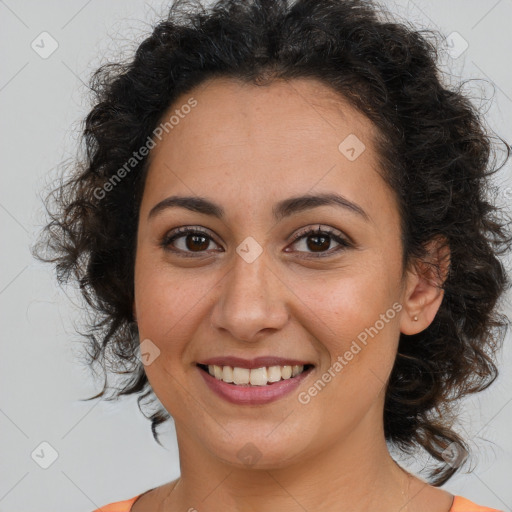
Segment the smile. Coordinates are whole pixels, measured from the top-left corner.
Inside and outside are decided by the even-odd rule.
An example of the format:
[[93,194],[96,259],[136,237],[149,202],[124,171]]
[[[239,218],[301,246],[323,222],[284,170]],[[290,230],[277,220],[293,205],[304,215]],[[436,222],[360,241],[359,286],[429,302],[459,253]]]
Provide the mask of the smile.
[[287,380],[296,376],[313,366],[309,365],[292,365],[274,366],[255,368],[251,369],[239,367],[212,365],[199,365],[199,367],[217,379],[227,383],[245,386],[264,386],[273,384],[282,380]]
[[[239,405],[260,405],[275,401],[288,395],[294,390],[312,373],[314,366],[310,365],[279,366],[263,367],[251,369],[236,367],[197,364],[197,369],[209,389],[219,397],[231,403]],[[224,382],[224,374],[229,381],[231,374],[233,382]],[[209,372],[213,371],[213,375]]]

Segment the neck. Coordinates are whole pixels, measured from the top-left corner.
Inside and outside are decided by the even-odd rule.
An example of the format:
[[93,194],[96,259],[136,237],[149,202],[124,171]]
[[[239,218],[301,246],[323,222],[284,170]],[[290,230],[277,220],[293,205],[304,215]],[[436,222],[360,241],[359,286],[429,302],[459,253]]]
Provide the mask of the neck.
[[176,428],[180,453],[180,463],[181,475],[168,498],[163,502],[162,511],[169,512],[176,510],[207,510],[211,512],[223,512],[227,510],[236,510],[240,512],[251,512],[255,510],[279,510],[284,512],[302,510],[349,512],[360,512],[372,510],[408,512],[408,474],[395,463],[388,452],[383,431],[375,432],[375,418],[368,418],[347,437],[313,452],[308,456],[296,457],[295,462],[266,469],[234,466],[223,462],[206,450],[177,423]]

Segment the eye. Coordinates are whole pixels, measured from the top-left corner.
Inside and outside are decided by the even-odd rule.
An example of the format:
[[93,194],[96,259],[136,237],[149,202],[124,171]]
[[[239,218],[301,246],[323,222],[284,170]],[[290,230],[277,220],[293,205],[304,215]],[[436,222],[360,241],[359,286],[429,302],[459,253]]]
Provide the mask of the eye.
[[[160,242],[163,249],[187,257],[194,257],[193,253],[200,254],[205,252],[214,240],[205,229],[197,227],[180,227],[165,235]],[[318,227],[318,229],[306,228],[295,235],[292,245],[304,239],[306,249],[308,249],[313,253],[319,253],[313,257],[325,257],[342,251],[353,246],[339,232],[331,229]],[[328,252],[324,250],[329,248],[333,239],[338,245],[338,247]],[[180,240],[181,248],[175,243]],[[285,252],[290,252],[287,248]]]
[[[313,257],[326,257],[342,251],[352,246],[352,244],[347,240],[337,231],[327,228],[322,229],[319,225],[318,229],[307,229],[301,231],[295,235],[293,244],[295,244],[303,239],[305,247],[315,253],[320,253]],[[333,239],[340,246],[328,252],[324,250],[329,248]]]
[[[190,256],[186,253],[202,253],[208,248],[213,239],[206,231],[201,228],[195,227],[182,227],[174,230],[164,236],[160,243],[160,244],[165,250],[177,253],[183,253],[179,255]],[[181,247],[174,247],[174,243],[180,239]]]

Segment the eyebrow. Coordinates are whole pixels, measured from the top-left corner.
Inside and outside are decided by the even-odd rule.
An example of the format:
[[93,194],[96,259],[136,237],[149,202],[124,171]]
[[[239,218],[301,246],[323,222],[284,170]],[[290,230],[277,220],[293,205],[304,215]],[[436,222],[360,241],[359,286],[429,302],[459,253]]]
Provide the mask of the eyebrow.
[[[303,211],[322,206],[336,206],[341,207],[362,217],[365,221],[370,222],[370,217],[359,205],[338,194],[332,193],[325,193],[313,195],[310,194],[288,198],[279,202],[272,208],[274,219],[278,221],[284,218]],[[205,198],[197,196],[171,196],[156,204],[150,211],[148,215],[148,221],[167,208],[178,207],[194,212],[212,216],[223,220],[225,216],[225,210],[219,205]]]

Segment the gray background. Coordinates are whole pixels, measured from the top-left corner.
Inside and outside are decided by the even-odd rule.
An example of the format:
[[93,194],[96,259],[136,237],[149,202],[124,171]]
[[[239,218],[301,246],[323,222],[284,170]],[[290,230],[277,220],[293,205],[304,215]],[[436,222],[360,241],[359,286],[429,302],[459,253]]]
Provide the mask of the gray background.
[[[57,175],[59,163],[74,157],[82,119],[90,107],[84,83],[101,62],[130,54],[148,33],[153,22],[165,11],[165,2],[134,0],[89,0],[55,1],[0,0],[0,33],[2,65],[0,75],[0,143],[1,153],[0,222],[3,242],[0,299],[2,337],[0,423],[0,512],[90,511],[102,505],[127,498],[179,476],[178,454],[172,422],[163,438],[165,450],[153,441],[149,422],[140,414],[134,397],[120,402],[79,402],[98,391],[87,369],[79,365],[80,338],[72,325],[81,323],[80,301],[73,288],[59,289],[50,268],[33,260],[28,250],[44,221],[40,195]],[[489,127],[512,142],[512,77],[510,56],[512,48],[512,0],[419,0],[386,2],[395,13],[423,27],[439,28],[446,36],[456,30],[469,45],[465,52],[462,39],[448,47],[442,66],[450,72],[454,84],[461,78],[486,79],[468,82],[466,88],[485,113]],[[500,360],[501,377],[489,390],[461,403],[461,432],[469,438],[474,451],[470,473],[462,473],[443,486],[450,492],[463,495],[479,503],[508,511],[512,511],[512,403],[511,337],[508,333]],[[500,202],[512,204],[512,175],[510,163],[496,176]],[[30,46],[46,30],[58,44],[57,50],[45,59]],[[403,463],[418,470],[425,462],[421,458]],[[52,448],[58,458],[44,470],[39,464],[51,463]],[[45,51],[51,50],[50,39],[45,39]],[[506,313],[511,314],[510,295]]]

